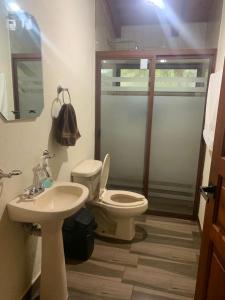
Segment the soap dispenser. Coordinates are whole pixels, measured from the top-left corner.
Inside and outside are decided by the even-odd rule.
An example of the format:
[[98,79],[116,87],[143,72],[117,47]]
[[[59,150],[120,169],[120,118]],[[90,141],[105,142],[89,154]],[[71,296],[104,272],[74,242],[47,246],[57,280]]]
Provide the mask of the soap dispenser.
[[53,182],[52,176],[51,173],[48,162],[48,160],[56,156],[53,154],[51,155],[48,150],[44,150],[41,159],[41,168],[44,174],[43,178],[42,183],[44,187],[44,188],[48,188],[52,186]]

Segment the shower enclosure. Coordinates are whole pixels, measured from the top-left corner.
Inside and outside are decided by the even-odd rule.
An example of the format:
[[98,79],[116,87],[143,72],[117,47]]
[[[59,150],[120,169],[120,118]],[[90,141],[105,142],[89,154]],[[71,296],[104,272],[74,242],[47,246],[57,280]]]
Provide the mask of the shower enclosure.
[[149,201],[149,211],[156,214],[171,215],[191,218],[196,216],[198,201],[198,188],[201,178],[201,161],[203,157],[203,152],[202,132],[209,75],[213,70],[215,50],[207,50],[198,52],[182,50],[178,52],[142,52],[138,51],[104,52],[97,52],[97,64],[96,73],[97,77],[96,94],[96,136],[95,153],[96,159],[103,160],[106,153],[111,153],[111,164],[108,188],[129,190],[144,194]]

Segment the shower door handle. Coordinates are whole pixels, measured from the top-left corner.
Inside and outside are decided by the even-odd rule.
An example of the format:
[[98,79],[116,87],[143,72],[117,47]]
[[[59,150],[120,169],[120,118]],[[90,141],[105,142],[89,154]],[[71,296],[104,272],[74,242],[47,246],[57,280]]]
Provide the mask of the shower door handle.
[[210,186],[204,186],[200,187],[200,190],[201,194],[205,200],[209,201],[209,198],[214,198],[215,196],[216,191],[217,187],[218,186],[212,185],[208,185]]

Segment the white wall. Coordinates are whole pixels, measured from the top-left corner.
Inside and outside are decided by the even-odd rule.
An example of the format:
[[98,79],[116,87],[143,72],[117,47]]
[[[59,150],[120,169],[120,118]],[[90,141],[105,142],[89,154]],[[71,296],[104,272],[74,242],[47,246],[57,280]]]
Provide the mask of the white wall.
[[[153,25],[131,26],[122,26],[122,40],[135,41],[141,49],[158,48],[205,48],[206,35],[207,29],[207,23],[183,23],[180,27],[179,36],[173,37],[171,33],[171,27],[167,25]],[[117,49],[126,49],[132,45],[128,43],[117,43]]]
[[[23,171],[23,175],[9,179],[4,179],[0,183],[0,298],[6,300],[18,300],[30,283],[40,273],[40,241],[35,237],[31,237],[24,233],[22,226],[9,220],[6,209],[6,204],[20,193],[26,187],[32,183],[32,167],[38,163],[43,150],[47,148],[56,154],[53,171],[54,178],[60,180],[70,180],[70,171],[81,159],[93,158],[94,146],[94,108],[95,54],[95,30],[94,1],[86,0],[51,0],[47,1],[43,0],[20,0],[19,3],[25,2],[23,7],[37,18],[43,35],[43,66],[45,107],[40,117],[33,121],[24,121],[8,123],[0,119],[0,168],[7,171],[17,167]],[[51,110],[52,102],[56,95],[56,88],[59,83],[70,89],[73,104],[76,110],[79,128],[82,136],[75,147],[64,147],[57,145],[51,135]]]
[[[216,65],[216,71],[224,70],[223,69],[225,53],[225,3],[223,3],[222,17],[221,21],[219,39],[218,47],[218,51]],[[208,185],[209,175],[210,172],[211,158],[212,153],[211,153],[208,148],[206,151],[204,167],[202,185]],[[202,196],[200,200],[199,215],[198,213],[200,223],[202,228],[203,228],[204,217],[205,213],[205,201],[203,197]]]
[[95,1],[96,17],[96,24],[95,22],[96,30],[96,51],[104,51],[109,50],[111,49],[110,42],[115,37],[113,28],[111,20],[111,18],[107,9],[106,3],[102,0],[97,0]]

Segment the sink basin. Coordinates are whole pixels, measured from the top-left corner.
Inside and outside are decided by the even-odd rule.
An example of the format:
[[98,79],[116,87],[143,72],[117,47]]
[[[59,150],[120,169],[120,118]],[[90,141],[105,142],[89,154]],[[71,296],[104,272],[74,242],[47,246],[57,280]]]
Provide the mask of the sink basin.
[[43,223],[50,222],[58,220],[62,220],[79,210],[84,204],[88,196],[88,189],[84,186],[80,184],[74,183],[64,182],[60,182],[55,184],[50,188],[45,190],[45,191],[31,199],[25,198],[21,196],[11,201],[8,205],[8,210],[10,218],[15,221],[19,222],[38,223],[42,224]]
[[63,220],[77,211],[84,205],[89,193],[88,188],[78,183],[60,182],[56,182],[52,187],[45,190],[45,191],[31,199],[28,199],[21,196],[11,201],[7,205],[9,216],[13,221],[21,222],[36,223],[41,224],[42,244],[41,280],[40,295],[40,300],[67,300],[68,296],[65,263],[62,234],[62,228]]

